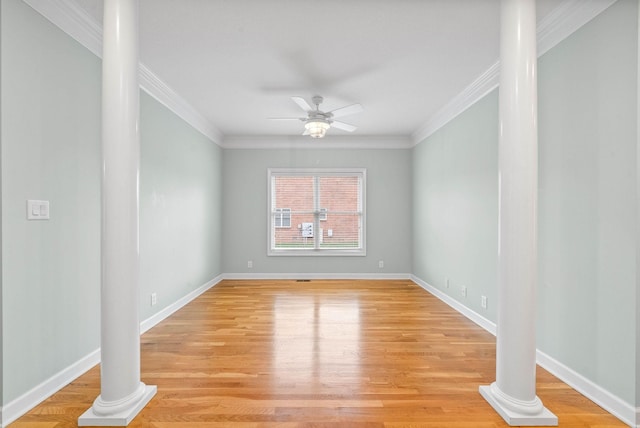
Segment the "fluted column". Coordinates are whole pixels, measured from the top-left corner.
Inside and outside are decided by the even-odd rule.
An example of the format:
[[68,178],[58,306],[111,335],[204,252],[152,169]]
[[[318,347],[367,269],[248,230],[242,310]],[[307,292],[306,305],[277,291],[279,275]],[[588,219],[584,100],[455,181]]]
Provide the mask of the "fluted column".
[[535,0],[501,0],[501,44],[499,106],[499,240],[497,346],[496,359],[496,383],[480,387],[481,394],[510,425],[558,425],[557,417],[545,408],[536,394],[536,361],[535,326],[537,274],[537,181],[538,155],[537,132],[537,65]]
[[102,101],[102,226],[101,248],[102,266],[101,301],[101,392],[90,409],[79,418],[78,426],[120,426],[128,424],[156,393],[156,386],[146,386],[140,379],[140,336],[138,311],[139,297],[138,211],[139,161],[140,146],[139,135],[138,30],[138,0],[104,0],[104,11]]

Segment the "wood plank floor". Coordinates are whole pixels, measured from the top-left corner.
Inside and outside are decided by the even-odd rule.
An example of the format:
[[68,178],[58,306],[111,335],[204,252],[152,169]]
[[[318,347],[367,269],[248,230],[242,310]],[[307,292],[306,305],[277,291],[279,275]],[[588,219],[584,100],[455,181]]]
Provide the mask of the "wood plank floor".
[[[477,386],[491,383],[495,378],[495,338],[410,281],[231,281],[225,280],[178,312],[143,335],[141,349],[142,381],[158,387],[158,394],[129,426],[134,427],[173,428],[226,427],[430,427],[483,428],[507,426],[479,394]],[[11,428],[51,428],[76,426],[77,419],[99,394],[99,371],[97,366],[12,424]],[[538,395],[546,406],[559,417],[560,427],[625,427],[621,422],[542,369],[538,367]]]

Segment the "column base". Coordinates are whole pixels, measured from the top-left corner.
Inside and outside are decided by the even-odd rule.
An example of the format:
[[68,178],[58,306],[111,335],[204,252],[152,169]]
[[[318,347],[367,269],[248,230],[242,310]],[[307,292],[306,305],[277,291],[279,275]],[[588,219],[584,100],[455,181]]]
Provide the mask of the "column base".
[[520,412],[516,411],[514,408],[506,406],[501,399],[496,398],[492,390],[491,386],[479,386],[479,392],[494,409],[510,426],[558,426],[558,417],[543,406],[539,412],[533,414]]
[[153,385],[144,385],[144,390],[140,398],[128,408],[119,411],[108,415],[95,414],[93,406],[78,418],[78,426],[127,426],[148,403],[157,392],[157,386]]

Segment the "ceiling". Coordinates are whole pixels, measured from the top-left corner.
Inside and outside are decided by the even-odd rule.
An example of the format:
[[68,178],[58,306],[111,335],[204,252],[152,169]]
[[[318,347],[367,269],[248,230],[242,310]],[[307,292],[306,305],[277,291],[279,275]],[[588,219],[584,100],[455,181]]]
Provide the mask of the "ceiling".
[[[301,96],[309,100],[317,93],[325,98],[323,108],[328,111],[352,103],[362,103],[364,112],[340,119],[359,128],[351,135],[358,137],[389,136],[410,137],[451,100],[496,63],[499,57],[499,0],[249,0],[140,0],[140,61],[219,130],[226,140],[236,137],[267,137],[300,135],[304,129],[301,122],[269,121],[268,117],[298,117],[303,112],[289,97]],[[74,0],[77,4],[98,22],[102,22],[102,0]],[[537,0],[538,22],[544,17],[567,0]],[[332,129],[328,132],[335,136],[349,135],[344,131]]]

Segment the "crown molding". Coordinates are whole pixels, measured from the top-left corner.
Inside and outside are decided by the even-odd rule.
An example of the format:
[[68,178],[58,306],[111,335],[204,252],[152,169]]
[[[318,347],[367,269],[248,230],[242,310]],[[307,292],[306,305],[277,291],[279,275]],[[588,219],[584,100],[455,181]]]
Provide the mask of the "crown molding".
[[100,58],[102,54],[102,27],[83,9],[71,0],[22,0],[28,5],[85,47]]
[[228,136],[223,139],[222,147],[226,149],[344,149],[410,149],[413,145],[411,139],[407,136],[341,136],[329,135],[321,139],[316,139],[306,136],[297,135],[295,136]]
[[[22,0],[27,4],[98,57],[102,59],[102,43],[103,37],[102,26],[97,22],[72,0]],[[139,69],[139,82],[142,89],[215,143],[220,145],[224,135],[207,119],[152,72],[148,67],[140,62]]]
[[411,135],[414,146],[433,134],[438,130],[478,101],[499,85],[499,72],[500,64],[497,62],[486,71],[450,101],[442,108],[430,117],[423,126],[422,126]]
[[537,29],[538,57],[542,56],[545,53],[593,19],[616,2],[618,0],[564,0],[563,2],[538,23]]
[[[144,65],[140,63],[140,86],[145,91],[215,143],[226,148],[314,148],[335,148],[339,144],[347,144],[349,148],[402,148],[414,146],[427,138],[497,87],[499,83],[499,60],[432,116],[410,136],[408,144],[406,137],[345,137],[340,140],[327,138],[320,142],[309,143],[308,139],[304,139],[304,146],[301,138],[279,137],[242,137],[224,138],[223,134],[207,119]],[[537,28],[538,56],[541,56],[617,1],[618,0],[565,0],[539,22]],[[22,0],[27,4],[88,49],[98,57],[102,56],[102,27],[72,0]]]
[[[618,0],[565,0],[537,24],[538,58],[598,15]],[[411,136],[413,145],[417,145],[478,101],[494,89],[499,86],[499,80],[500,62],[498,61],[432,116],[419,128]]]
[[159,78],[147,67],[141,62],[139,66],[140,80],[140,86],[143,90],[184,120],[215,143],[221,145],[223,138],[223,134],[207,119],[202,115],[192,106]]

